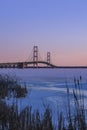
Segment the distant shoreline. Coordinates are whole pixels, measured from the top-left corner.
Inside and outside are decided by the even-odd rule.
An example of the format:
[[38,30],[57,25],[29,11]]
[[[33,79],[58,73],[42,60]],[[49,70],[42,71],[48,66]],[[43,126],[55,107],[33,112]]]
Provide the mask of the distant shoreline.
[[22,67],[24,68],[20,67],[0,67],[0,69],[17,69],[15,68],[22,69],[32,69],[30,68],[34,69],[38,69],[40,68],[45,69],[43,68],[52,69],[87,69],[87,66],[57,66],[53,67],[45,66],[47,67],[40,66],[32,67],[34,66],[31,66],[27,67]]

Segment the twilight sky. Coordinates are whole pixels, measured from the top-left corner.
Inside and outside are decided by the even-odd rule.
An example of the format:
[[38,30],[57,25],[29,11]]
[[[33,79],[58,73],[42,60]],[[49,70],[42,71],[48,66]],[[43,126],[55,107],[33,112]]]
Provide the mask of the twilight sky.
[[41,58],[42,59],[46,59],[46,52],[49,51],[51,52],[51,56],[52,62],[53,63],[57,65],[87,65],[87,0],[0,0],[0,62],[22,61],[24,61],[31,57],[32,57],[32,49],[34,45],[38,45]]

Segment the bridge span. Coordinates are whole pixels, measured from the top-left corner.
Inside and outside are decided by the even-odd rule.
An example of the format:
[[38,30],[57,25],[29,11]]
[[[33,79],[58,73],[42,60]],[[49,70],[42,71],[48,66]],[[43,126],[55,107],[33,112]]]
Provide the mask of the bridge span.
[[39,62],[35,61],[34,62],[32,61],[28,62],[18,62],[4,63],[0,63],[0,68],[55,68],[56,66],[52,64],[45,61],[37,61]]
[[80,68],[85,69],[87,69],[87,66],[57,66],[52,64],[45,61],[40,61],[36,62],[30,61],[32,62],[18,62],[4,63],[0,63],[0,68],[21,68],[19,69],[28,68],[53,68],[66,69],[82,69]]
[[51,53],[49,52],[47,52],[47,57],[46,61],[39,59],[38,46],[34,46],[33,49],[33,56],[32,60],[28,61],[30,60],[22,62],[14,62],[0,63],[0,68],[57,68],[64,69],[62,68],[66,69],[71,68],[69,69],[74,68],[82,68],[86,69],[87,67],[87,66],[57,66],[51,63]]

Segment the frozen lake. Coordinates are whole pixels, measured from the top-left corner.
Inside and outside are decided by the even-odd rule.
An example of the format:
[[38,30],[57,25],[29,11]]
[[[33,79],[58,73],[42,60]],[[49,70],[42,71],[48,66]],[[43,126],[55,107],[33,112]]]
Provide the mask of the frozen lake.
[[[7,74],[11,76],[15,76],[19,79],[21,84],[22,84],[26,83],[27,89],[28,87],[29,92],[26,97],[18,100],[19,108],[20,109],[21,109],[28,105],[32,105],[33,109],[40,109],[42,112],[44,108],[44,106],[49,105],[53,108],[53,111],[57,110],[57,109],[62,111],[63,110],[66,108],[67,104],[67,92],[66,85],[68,85],[70,90],[70,100],[72,107],[73,105],[73,100],[72,96],[74,85],[74,78],[79,79],[80,76],[82,76],[82,80],[81,85],[82,92],[84,92],[85,102],[85,108],[87,108],[87,100],[86,102],[87,96],[87,69],[0,69],[0,74]],[[11,102],[12,99],[11,99],[7,101],[10,102]]]

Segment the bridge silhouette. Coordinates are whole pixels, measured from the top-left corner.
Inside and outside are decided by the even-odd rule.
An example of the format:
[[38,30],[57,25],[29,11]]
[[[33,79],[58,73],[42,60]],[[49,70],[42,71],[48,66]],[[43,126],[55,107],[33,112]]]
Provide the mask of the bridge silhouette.
[[28,61],[30,60],[26,61],[20,62],[14,62],[0,63],[0,68],[65,68],[63,69],[71,68],[69,69],[74,68],[87,68],[87,66],[58,66],[51,63],[51,53],[49,52],[47,52],[47,57],[46,61],[42,60],[39,59],[38,46],[34,46],[33,49],[33,56],[32,60]]
[[51,61],[51,53],[49,52],[47,52],[47,60],[46,61],[42,60],[39,59],[39,55],[38,51],[39,53],[38,46],[34,46],[33,49],[33,57],[31,61],[17,62],[12,62],[4,63],[0,63],[0,68],[56,68],[57,66],[52,64]]

